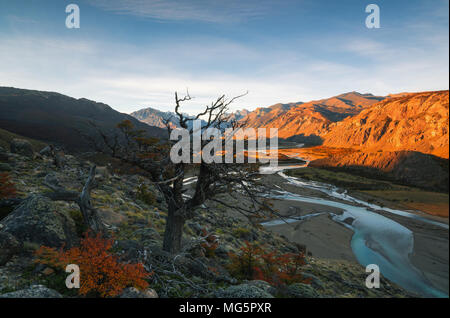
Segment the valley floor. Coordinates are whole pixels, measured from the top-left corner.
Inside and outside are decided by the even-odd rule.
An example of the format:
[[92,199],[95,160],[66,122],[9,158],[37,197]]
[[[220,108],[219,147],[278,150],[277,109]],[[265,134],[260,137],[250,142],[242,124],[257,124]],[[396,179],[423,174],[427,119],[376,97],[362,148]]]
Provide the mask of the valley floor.
[[[278,209],[284,216],[293,217],[324,212],[323,214],[297,222],[268,226],[269,229],[288,238],[289,240],[306,245],[307,251],[315,257],[323,259],[344,260],[354,263],[358,263],[350,245],[353,234],[352,230],[332,220],[328,213],[340,214],[342,211],[335,207],[318,204],[283,200],[273,200],[274,208]],[[414,238],[414,251],[410,257],[412,264],[423,273],[433,286],[449,295],[449,230],[408,217],[381,211],[376,212],[395,221],[413,232]],[[331,199],[327,195],[321,192],[299,186],[295,186],[286,183],[284,178],[276,174],[264,176],[263,182],[275,185],[286,191],[304,196]],[[398,202],[390,202],[384,198],[370,196],[368,193],[359,193],[360,198],[366,200],[370,198],[377,203],[381,200],[387,206],[398,208]],[[448,218],[427,215],[418,211],[418,215],[443,223],[448,224]],[[308,174],[308,168],[289,171],[288,175],[301,175]],[[351,191],[352,196],[359,197],[357,191]]]

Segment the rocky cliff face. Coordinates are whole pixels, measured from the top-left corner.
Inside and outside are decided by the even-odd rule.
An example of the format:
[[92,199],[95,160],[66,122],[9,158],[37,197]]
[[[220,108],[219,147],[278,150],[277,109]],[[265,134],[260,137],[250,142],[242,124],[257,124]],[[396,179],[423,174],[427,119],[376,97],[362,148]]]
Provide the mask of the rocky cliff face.
[[339,147],[354,148],[366,151],[388,151],[411,150],[434,155],[445,158],[449,158],[449,91],[437,91],[402,95],[384,100],[362,111],[357,115],[346,119],[330,126],[330,132],[324,135],[324,145],[331,147]]
[[267,108],[258,108],[243,119],[248,121],[247,126],[257,128],[278,128],[278,133],[280,138],[289,138],[301,142],[306,142],[310,141],[320,144],[322,135],[326,134],[330,125],[347,117],[355,115],[365,108],[383,99],[383,97],[374,96],[370,94],[362,94],[355,92],[351,92],[330,98],[306,103],[282,104],[277,104]]

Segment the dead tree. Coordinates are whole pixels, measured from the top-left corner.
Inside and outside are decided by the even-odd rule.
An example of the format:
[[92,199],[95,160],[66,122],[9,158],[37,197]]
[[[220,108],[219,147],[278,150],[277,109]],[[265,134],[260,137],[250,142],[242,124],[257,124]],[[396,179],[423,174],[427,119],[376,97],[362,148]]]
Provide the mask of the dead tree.
[[[275,213],[266,202],[264,185],[256,184],[255,180],[258,174],[249,165],[233,163],[229,164],[207,163],[202,159],[197,165],[197,182],[193,196],[188,198],[183,195],[186,163],[173,163],[169,155],[171,146],[176,142],[170,141],[164,143],[158,142],[151,138],[144,137],[142,131],[134,131],[131,122],[125,121],[118,125],[119,129],[112,133],[108,134],[97,128],[100,137],[95,140],[103,140],[103,145],[93,144],[98,151],[105,152],[114,157],[137,166],[143,170],[163,195],[168,207],[168,212],[164,236],[163,249],[171,253],[180,252],[183,227],[186,221],[196,216],[196,210],[208,200],[218,202],[247,216],[259,216],[264,212]],[[175,92],[175,115],[180,127],[188,130],[191,142],[194,134],[193,128],[188,128],[188,121],[206,118],[202,131],[212,127],[221,131],[230,126],[236,130],[244,124],[231,119],[229,112],[229,105],[242,95],[228,100],[224,95],[220,97],[210,105],[206,106],[204,111],[193,117],[188,117],[181,112],[181,103],[191,100],[189,93],[181,99]],[[250,208],[240,205],[232,205],[218,198],[218,194],[227,194],[231,197],[236,199],[240,196],[246,197],[251,204]],[[125,137],[126,142],[119,151],[117,144],[111,140],[117,140],[119,130]],[[166,125],[170,136],[173,125],[169,125],[173,119],[166,119]],[[208,141],[202,141],[201,149]]]
[[45,195],[53,201],[65,201],[77,203],[82,214],[84,222],[88,229],[89,229],[95,233],[101,232],[105,233],[105,228],[98,214],[98,211],[92,206],[90,193],[95,185],[95,177],[96,167],[95,165],[90,168],[89,174],[81,193],[65,189],[58,184],[57,180],[50,178],[51,175],[47,175],[43,184],[53,191],[45,194]]

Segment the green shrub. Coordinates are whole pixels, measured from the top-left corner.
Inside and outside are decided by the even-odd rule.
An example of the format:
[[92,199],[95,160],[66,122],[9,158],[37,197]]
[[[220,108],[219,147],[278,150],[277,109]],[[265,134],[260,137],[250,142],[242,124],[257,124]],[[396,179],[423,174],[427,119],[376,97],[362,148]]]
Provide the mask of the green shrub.
[[153,192],[149,191],[148,186],[144,184],[142,184],[138,187],[137,192],[137,198],[148,205],[155,205],[156,203],[156,197]]
[[83,216],[80,210],[75,210],[75,209],[69,211],[69,215],[75,223],[77,235],[81,237],[83,233],[87,231],[87,228],[84,222]]

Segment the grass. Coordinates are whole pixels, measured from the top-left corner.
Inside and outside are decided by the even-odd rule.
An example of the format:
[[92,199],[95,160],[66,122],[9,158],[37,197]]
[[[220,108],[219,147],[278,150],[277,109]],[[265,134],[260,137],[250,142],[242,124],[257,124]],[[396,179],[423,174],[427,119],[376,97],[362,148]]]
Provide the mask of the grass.
[[46,145],[44,142],[39,141],[29,138],[17,135],[6,130],[0,128],[0,146],[6,149],[7,150],[9,150],[11,141],[16,138],[19,139],[23,139],[29,141],[34,151],[37,152],[43,149]]
[[362,191],[365,193],[375,197],[394,202],[403,207],[410,209],[419,210],[436,216],[447,217],[449,216],[449,195],[444,193],[431,192],[412,188],[405,190],[383,191]]
[[377,204],[396,206],[396,208],[418,210],[433,215],[444,217],[449,217],[449,194],[436,192],[427,191],[420,189],[392,183],[387,181],[368,178],[347,173],[318,168],[305,168],[286,171],[288,175],[300,178],[305,180],[316,181],[334,185],[358,193],[363,193],[369,202],[378,201]]
[[389,190],[402,186],[394,185],[388,181],[376,180],[342,172],[337,172],[325,169],[307,167],[309,168],[305,168],[292,170],[288,170],[288,175],[311,181],[317,181],[335,185],[350,190]]

